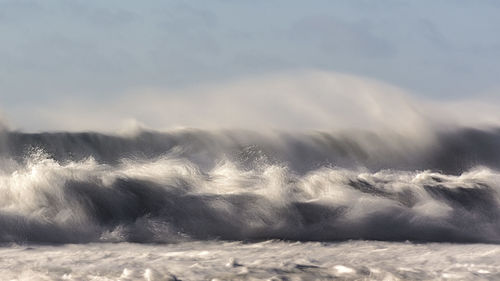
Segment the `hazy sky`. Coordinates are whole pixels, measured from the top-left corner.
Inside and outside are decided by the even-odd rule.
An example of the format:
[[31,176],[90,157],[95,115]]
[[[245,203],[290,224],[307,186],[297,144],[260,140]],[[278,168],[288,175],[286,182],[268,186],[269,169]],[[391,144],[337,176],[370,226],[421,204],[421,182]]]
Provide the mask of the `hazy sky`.
[[[370,78],[405,89],[416,97],[448,101],[500,96],[500,2],[495,0],[472,1],[431,0],[427,1],[317,0],[306,1],[276,0],[231,1],[227,0],[170,1],[25,0],[0,0],[0,110],[17,127],[31,129],[53,129],[58,127],[35,113],[45,111],[57,111],[61,104],[75,103],[112,105],[114,101],[134,92],[139,101],[139,92],[144,89],[166,89],[163,97],[184,93],[183,89],[207,85],[227,84],[243,79],[306,70],[334,72]],[[197,92],[190,90],[190,98],[195,100]],[[129,117],[136,118],[132,108]]]

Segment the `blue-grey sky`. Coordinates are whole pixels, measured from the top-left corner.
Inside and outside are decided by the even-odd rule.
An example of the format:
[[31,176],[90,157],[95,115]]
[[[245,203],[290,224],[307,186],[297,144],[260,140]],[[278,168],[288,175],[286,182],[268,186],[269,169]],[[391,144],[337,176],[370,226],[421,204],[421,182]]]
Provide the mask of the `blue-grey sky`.
[[44,127],[45,123],[29,112],[44,108],[56,111],[61,102],[110,103],[126,94],[143,89],[183,89],[205,84],[216,85],[251,77],[305,70],[329,71],[370,78],[403,88],[415,96],[438,100],[457,100],[500,95],[500,2],[495,0],[470,1],[460,0],[396,1],[347,0],[343,1],[323,0],[300,1],[292,0],[256,0],[252,1],[206,0],[189,1],[67,0],[0,0],[0,109],[13,123],[22,128]]

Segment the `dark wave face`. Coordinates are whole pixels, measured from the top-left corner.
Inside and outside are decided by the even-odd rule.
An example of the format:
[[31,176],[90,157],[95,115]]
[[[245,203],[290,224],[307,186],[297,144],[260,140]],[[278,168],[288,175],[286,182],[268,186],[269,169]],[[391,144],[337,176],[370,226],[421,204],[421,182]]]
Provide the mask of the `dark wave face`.
[[457,129],[433,134],[421,139],[411,139],[396,135],[361,132],[327,133],[260,133],[245,131],[213,131],[187,130],[165,133],[144,131],[133,136],[108,135],[95,133],[51,133],[31,134],[9,131],[0,134],[0,242],[32,242],[73,243],[104,241],[163,242],[167,243],[195,239],[253,240],[278,239],[309,241],[332,241],[350,239],[369,239],[395,241],[481,242],[500,243],[500,130]]

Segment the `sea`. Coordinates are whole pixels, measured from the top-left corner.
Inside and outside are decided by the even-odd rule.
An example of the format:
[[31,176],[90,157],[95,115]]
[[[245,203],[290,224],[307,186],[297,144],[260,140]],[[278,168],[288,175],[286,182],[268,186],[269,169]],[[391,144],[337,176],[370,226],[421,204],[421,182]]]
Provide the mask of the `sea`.
[[168,131],[142,130],[123,133],[63,132],[28,133],[4,129],[0,134],[0,280],[500,280],[500,128],[461,128],[433,130],[423,136],[358,130],[308,132],[180,129]]

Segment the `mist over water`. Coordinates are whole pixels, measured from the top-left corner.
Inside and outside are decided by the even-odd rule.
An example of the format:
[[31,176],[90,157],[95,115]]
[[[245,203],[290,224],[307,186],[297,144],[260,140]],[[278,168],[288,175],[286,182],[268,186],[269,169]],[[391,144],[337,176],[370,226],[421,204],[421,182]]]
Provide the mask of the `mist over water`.
[[132,89],[113,99],[85,99],[70,96],[47,101],[42,106],[28,106],[6,116],[12,129],[31,132],[58,131],[80,132],[89,130],[112,133],[122,132],[129,133],[139,128],[168,131],[177,128],[196,128],[209,130],[232,129],[242,129],[260,132],[269,131],[313,131],[364,130],[379,134],[387,132],[420,139],[421,144],[427,142],[435,130],[462,127],[485,128],[498,126],[500,122],[499,109],[499,100],[492,95],[492,99],[436,100],[424,99],[395,86],[372,79],[346,74],[310,70],[278,74],[263,75],[232,81],[181,88],[142,88]]

